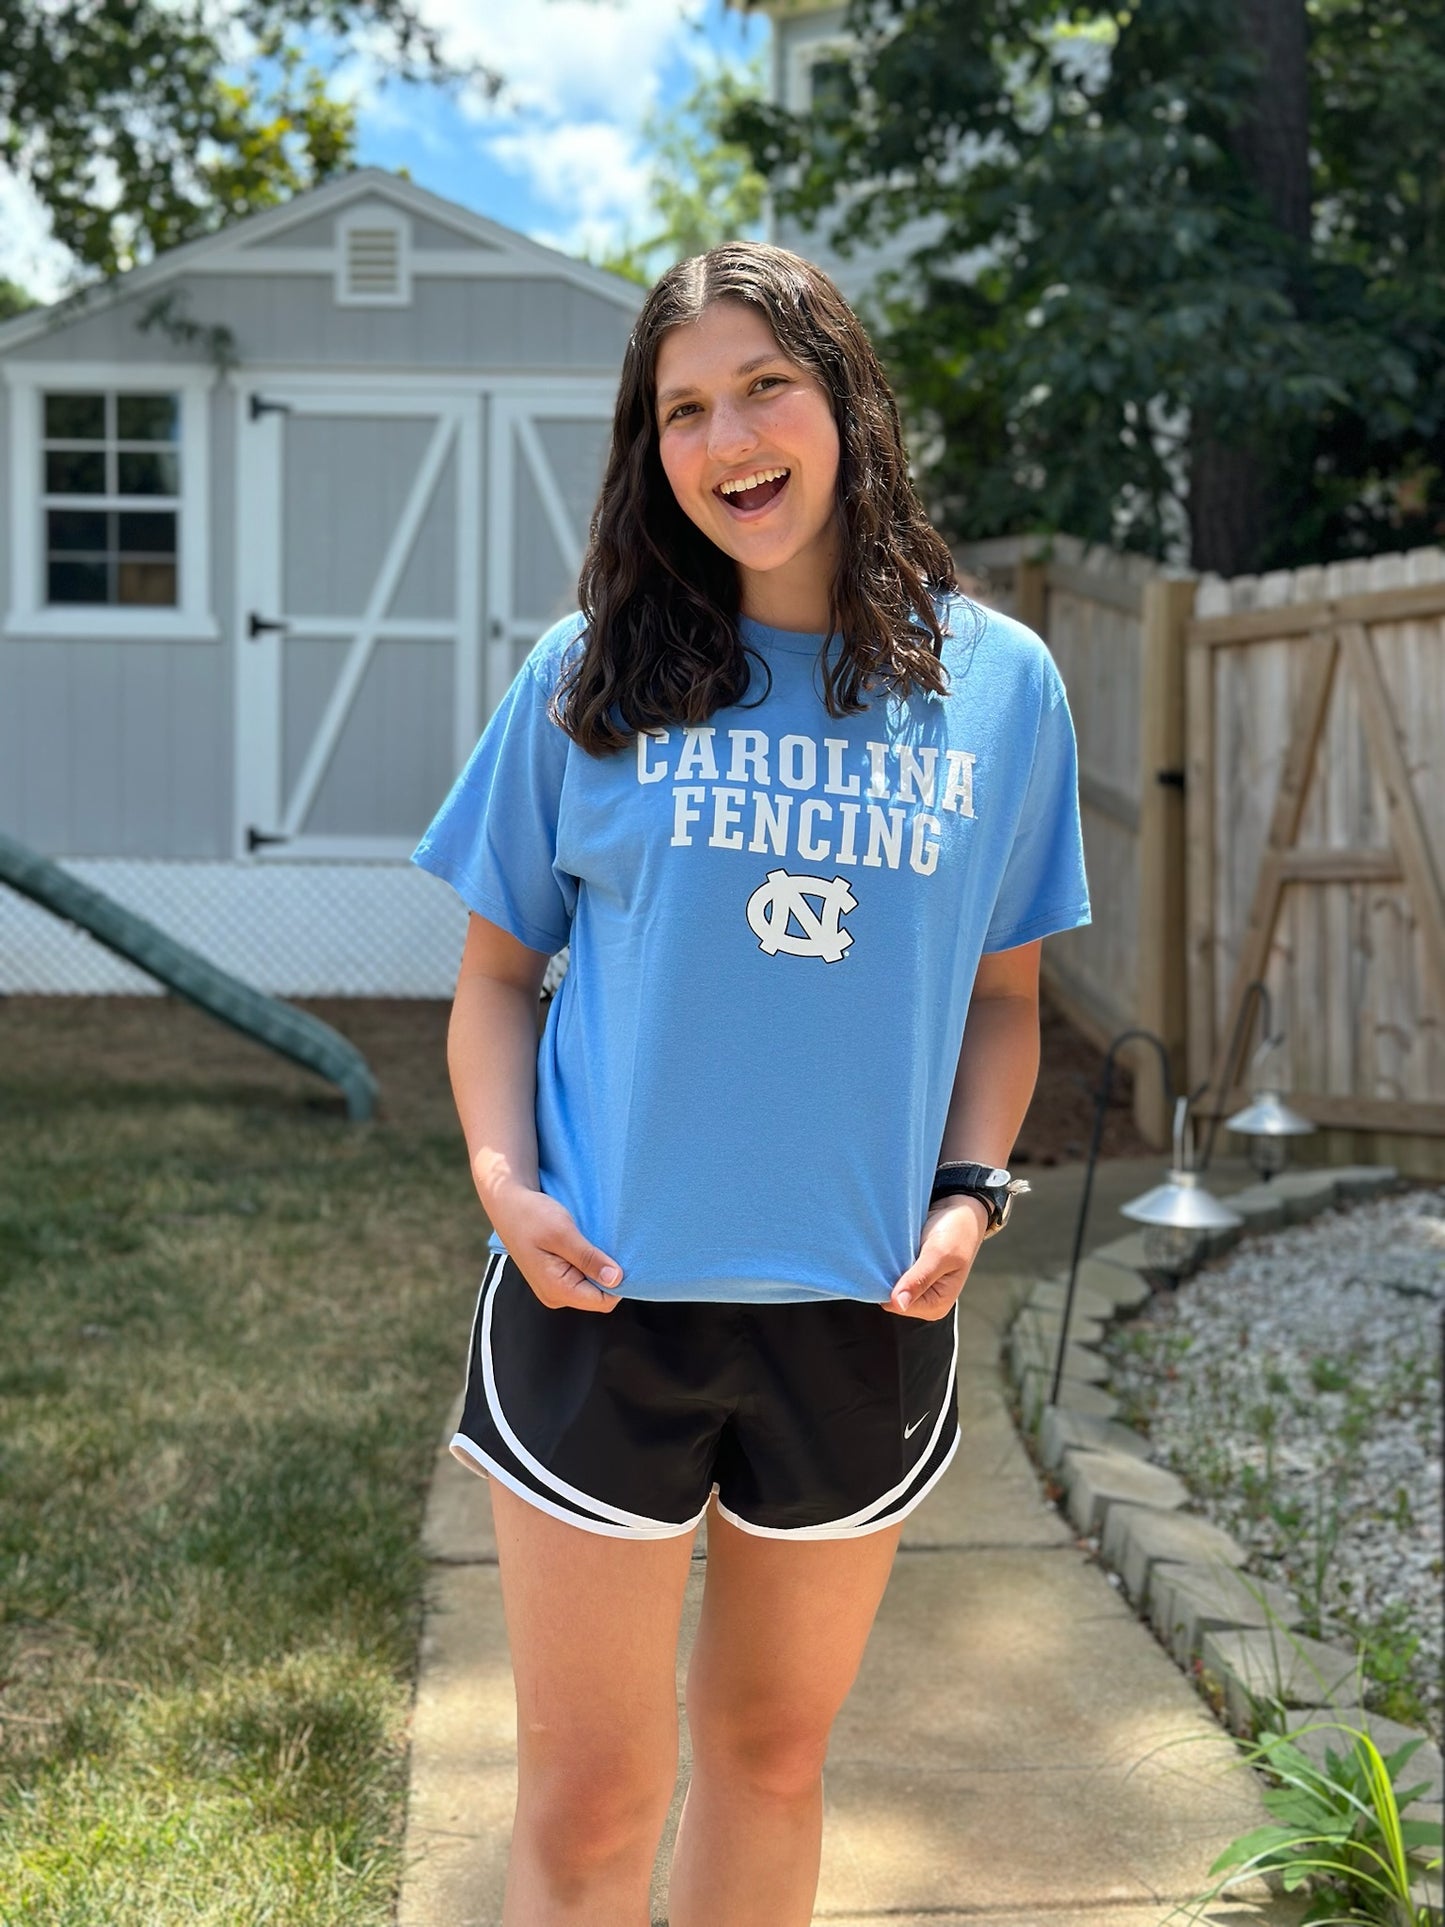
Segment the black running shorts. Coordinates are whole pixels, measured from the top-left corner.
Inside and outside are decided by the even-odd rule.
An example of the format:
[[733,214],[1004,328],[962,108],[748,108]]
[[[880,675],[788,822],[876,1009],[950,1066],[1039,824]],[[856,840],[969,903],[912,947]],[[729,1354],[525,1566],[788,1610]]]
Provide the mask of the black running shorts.
[[722,1516],[748,1532],[779,1538],[849,1538],[894,1524],[913,1508],[941,1476],[957,1446],[956,1311],[938,1322],[906,1318],[874,1304],[845,1300],[766,1305],[622,1300],[610,1314],[543,1306],[509,1256],[494,1253],[485,1271],[473,1324],[463,1414],[450,1449],[470,1469],[494,1476],[525,1499],[560,1519],[599,1534],[630,1538],[672,1537],[695,1529],[715,1491]]

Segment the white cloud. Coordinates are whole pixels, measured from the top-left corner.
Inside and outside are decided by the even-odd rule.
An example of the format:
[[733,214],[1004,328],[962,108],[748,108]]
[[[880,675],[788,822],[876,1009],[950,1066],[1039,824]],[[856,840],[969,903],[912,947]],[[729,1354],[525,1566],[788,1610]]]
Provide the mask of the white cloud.
[[[650,217],[651,205],[647,159],[635,132],[611,122],[595,120],[586,122],[525,122],[494,134],[487,144],[494,158],[512,172],[524,176],[537,199],[571,220],[567,231],[578,238],[572,245],[600,245],[621,239],[628,227],[644,225]],[[549,245],[567,246],[567,242],[550,238]]]
[[504,91],[491,102],[474,93],[461,100],[478,142],[496,162],[520,179],[546,214],[532,229],[534,238],[572,253],[591,252],[644,236],[655,225],[642,124],[657,102],[669,68],[699,59],[701,36],[693,29],[706,0],[489,0],[484,9],[473,0],[421,0],[422,14],[438,29],[452,58],[479,60],[504,75]]
[[[592,251],[648,231],[654,223],[642,122],[656,105],[669,68],[698,59],[701,37],[692,26],[714,0],[486,0],[419,0],[420,15],[439,33],[445,54],[459,64],[473,60],[503,75],[504,91],[490,99],[479,89],[463,90],[457,98],[477,146],[521,182],[544,216],[530,228],[535,239],[571,252]],[[380,61],[365,50],[345,67],[345,91],[356,98],[364,124],[394,133],[404,128],[429,148],[426,93],[384,87]]]
[[699,0],[491,0],[482,8],[473,0],[422,0],[422,15],[442,33],[448,52],[456,57],[477,59],[503,73],[507,96],[494,107],[476,104],[478,117],[505,119],[517,113],[609,120],[624,124],[638,122],[656,97],[662,68],[689,35],[687,24],[700,11]]
[[43,302],[54,301],[69,287],[75,263],[72,254],[54,239],[47,210],[27,184],[0,165],[0,276],[16,282]]

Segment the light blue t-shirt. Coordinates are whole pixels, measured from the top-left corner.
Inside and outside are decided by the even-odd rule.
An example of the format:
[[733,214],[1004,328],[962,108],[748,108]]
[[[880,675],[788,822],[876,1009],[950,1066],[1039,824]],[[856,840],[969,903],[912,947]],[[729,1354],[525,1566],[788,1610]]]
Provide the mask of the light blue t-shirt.
[[835,1297],[881,1302],[916,1256],[979,957],[1091,921],[1078,807],[1076,745],[1063,683],[1046,645],[1018,622],[954,596],[946,602],[948,696],[881,697],[849,717],[831,717],[816,685],[820,636],[739,624],[773,679],[753,660],[746,703],[717,711],[703,727],[670,726],[600,760],[581,749],[547,715],[563,655],[585,626],[576,614],[551,627],[525,662],[411,860],[449,882],[470,908],[541,952],[570,945],[570,962],[539,1041],[536,1112],[541,1185],[624,1270],[621,1294],[639,1299],[786,1302]]

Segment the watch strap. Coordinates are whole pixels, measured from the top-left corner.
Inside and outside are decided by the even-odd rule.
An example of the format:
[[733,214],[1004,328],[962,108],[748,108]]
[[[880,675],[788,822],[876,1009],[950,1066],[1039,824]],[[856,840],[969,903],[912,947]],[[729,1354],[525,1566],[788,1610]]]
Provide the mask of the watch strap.
[[977,1197],[984,1203],[988,1216],[987,1236],[1003,1227],[1014,1194],[1030,1191],[1027,1180],[1015,1178],[1004,1168],[972,1161],[956,1160],[940,1164],[936,1171],[929,1199],[930,1206],[947,1197],[964,1195]]

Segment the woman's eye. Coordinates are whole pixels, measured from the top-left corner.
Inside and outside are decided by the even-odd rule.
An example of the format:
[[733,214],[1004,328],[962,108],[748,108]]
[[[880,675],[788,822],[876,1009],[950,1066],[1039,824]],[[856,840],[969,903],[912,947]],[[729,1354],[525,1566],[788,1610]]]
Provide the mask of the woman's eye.
[[[665,416],[663,426],[668,425],[684,416],[696,408],[697,404],[685,403],[674,406]],[[753,385],[755,391],[772,385],[789,385],[789,378],[780,375],[770,374],[758,378]]]

